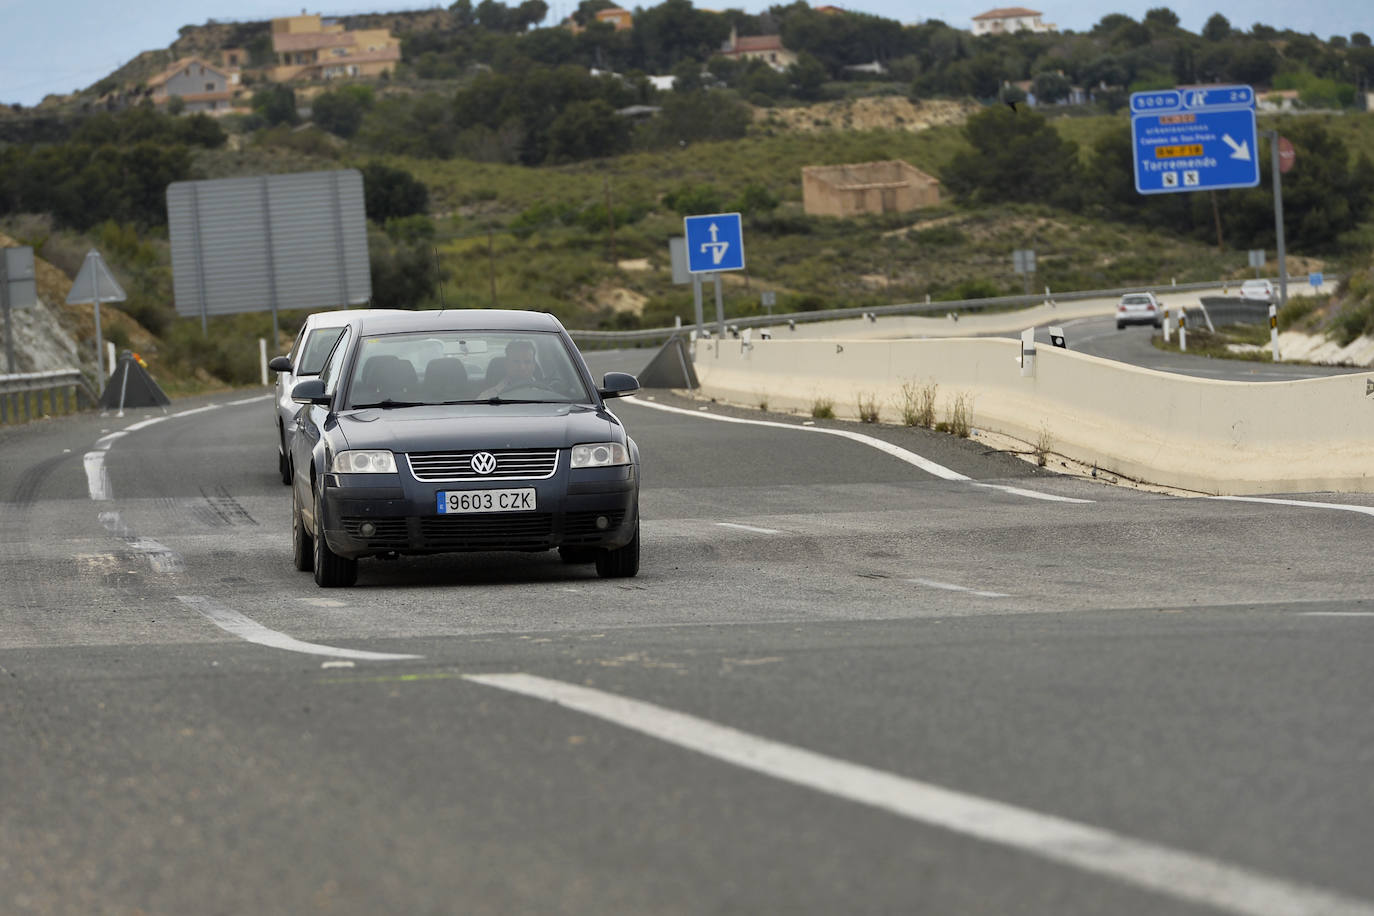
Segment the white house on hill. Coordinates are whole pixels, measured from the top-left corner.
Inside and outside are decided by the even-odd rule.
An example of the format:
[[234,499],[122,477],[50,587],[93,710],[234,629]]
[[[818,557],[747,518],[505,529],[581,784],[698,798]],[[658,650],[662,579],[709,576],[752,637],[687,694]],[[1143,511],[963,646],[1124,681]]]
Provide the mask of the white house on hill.
[[974,36],[1005,34],[1021,31],[1042,32],[1057,32],[1057,25],[1042,23],[1042,12],[1019,7],[993,9],[972,18]]

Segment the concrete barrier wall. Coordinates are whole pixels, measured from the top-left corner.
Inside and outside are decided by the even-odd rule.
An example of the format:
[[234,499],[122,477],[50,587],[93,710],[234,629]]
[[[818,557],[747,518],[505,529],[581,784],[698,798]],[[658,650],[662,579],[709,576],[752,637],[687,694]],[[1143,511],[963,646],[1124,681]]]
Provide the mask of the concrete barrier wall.
[[737,340],[698,342],[695,364],[705,395],[753,406],[766,399],[770,409],[797,409],[807,413],[818,398],[832,399],[837,416],[857,417],[859,397],[878,400],[884,422],[901,422],[904,385],[937,384],[937,419],[943,419],[958,394],[972,399],[972,425],[1033,443],[1047,434],[1053,451],[1137,480],[1224,495],[1332,490],[1374,492],[1374,397],[1367,393],[1372,373],[1287,382],[1225,382],[1158,372],[1042,345],[1036,353],[1034,376],[1021,376],[1018,341],[994,338],[914,340],[754,340],[750,349]]

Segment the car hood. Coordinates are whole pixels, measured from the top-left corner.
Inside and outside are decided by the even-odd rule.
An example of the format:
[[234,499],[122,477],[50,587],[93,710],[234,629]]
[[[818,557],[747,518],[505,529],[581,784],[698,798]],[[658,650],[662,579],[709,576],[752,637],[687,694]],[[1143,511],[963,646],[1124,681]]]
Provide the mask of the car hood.
[[581,405],[558,404],[494,405],[481,404],[388,409],[370,408],[338,414],[338,428],[351,449],[388,449],[394,452],[460,451],[474,449],[566,448],[576,443],[625,440],[619,423],[608,413]]

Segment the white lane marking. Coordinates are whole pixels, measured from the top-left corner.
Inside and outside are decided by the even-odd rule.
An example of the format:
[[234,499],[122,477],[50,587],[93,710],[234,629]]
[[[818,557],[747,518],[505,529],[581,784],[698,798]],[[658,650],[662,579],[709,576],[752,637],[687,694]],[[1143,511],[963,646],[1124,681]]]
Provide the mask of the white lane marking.
[[170,418],[178,418],[198,414],[218,409],[222,406],[218,404],[211,404],[197,408],[184,410],[170,415]]
[[988,598],[1001,598],[1012,597],[1008,594],[990,591],[979,590],[959,585],[920,578],[910,578],[903,581],[935,589],[968,593],[976,596]]
[[89,496],[92,501],[109,501],[112,497],[108,473],[104,463],[106,454],[102,449],[86,453],[83,457],[84,467],[87,479]]
[[764,534],[779,534],[779,530],[725,522],[716,522],[717,526]]
[[177,601],[200,613],[220,628],[248,642],[269,647],[306,654],[358,660],[409,660],[423,658],[417,655],[374,652],[334,647],[301,641],[282,633],[272,630],[236,611],[219,604],[205,596],[177,596]]
[[567,683],[518,673],[463,676],[466,680],[559,705],[768,776],[934,826],[1132,884],[1160,894],[1238,914],[1342,914],[1374,916],[1374,904],[1318,888],[1277,879],[1250,870],[1062,818],[952,790],[781,743],[655,705]]
[[1323,617],[1374,617],[1374,612],[1321,612],[1301,612],[1298,616]]
[[[848,439],[875,448],[942,479],[966,481],[970,478],[910,451],[873,437],[845,430],[816,427],[800,427],[794,424],[738,418],[698,412],[640,400],[636,398],[626,398],[631,402],[653,409],[723,422],[826,434]],[[708,409],[703,407],[700,411]]]
[[1374,516],[1374,507],[1346,504],[1271,498],[1239,496],[1212,496],[1206,498],[1216,500],[1258,503],[1346,511]]
[[271,394],[264,394],[227,402],[222,406],[238,406],[272,399],[275,396]]
[[1007,485],[974,482],[972,485],[984,488],[1003,491],[1011,494],[1040,500],[1080,504],[1086,504],[1095,503],[1095,500],[1079,498],[1074,498],[1040,492],[1013,486]]
[[140,421],[125,428],[124,433],[137,431],[162,422],[170,418],[167,416],[157,416]]
[[[841,437],[867,445],[943,479],[959,481],[971,481],[969,477],[946,467],[908,450],[871,436],[844,430],[748,419],[701,413],[655,403],[650,403],[633,397],[624,399],[649,408],[724,422],[826,434]],[[974,485],[1000,489],[1013,494],[1031,498],[1070,503],[1091,503],[1095,501],[1056,496],[1015,487],[987,484]]]
[[117,439],[126,436],[128,432],[122,431],[117,431],[101,437],[96,441],[95,446],[100,449],[104,450],[108,450]]

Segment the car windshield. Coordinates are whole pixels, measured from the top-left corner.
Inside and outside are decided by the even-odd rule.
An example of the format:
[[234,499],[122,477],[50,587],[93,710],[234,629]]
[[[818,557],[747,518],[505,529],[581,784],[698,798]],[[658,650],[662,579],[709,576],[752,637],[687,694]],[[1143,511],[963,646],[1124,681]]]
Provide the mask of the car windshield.
[[1128,296],[1123,297],[1122,303],[1126,305],[1148,305],[1151,301],[1148,297],[1137,295],[1132,296],[1128,295]]
[[318,375],[344,328],[340,327],[314,328],[308,336],[302,349],[302,354],[295,369],[295,375]]
[[590,403],[591,397],[560,336],[549,332],[492,331],[430,331],[361,337],[347,396],[347,406],[395,408],[460,403]]

